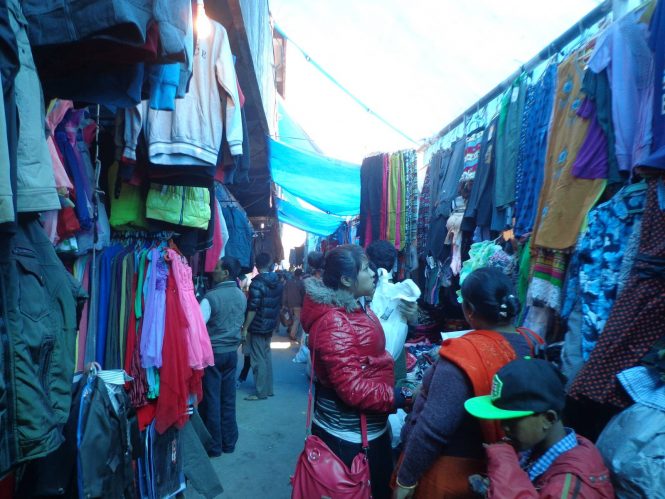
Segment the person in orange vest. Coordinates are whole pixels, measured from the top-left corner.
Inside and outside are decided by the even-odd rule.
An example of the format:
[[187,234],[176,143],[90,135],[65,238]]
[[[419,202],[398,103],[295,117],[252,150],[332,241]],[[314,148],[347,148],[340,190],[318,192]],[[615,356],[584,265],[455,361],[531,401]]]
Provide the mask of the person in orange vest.
[[444,341],[439,352],[439,358],[424,376],[421,390],[401,433],[403,449],[393,481],[395,499],[441,497],[470,498],[475,497],[469,486],[468,476],[486,472],[486,462],[483,444],[497,441],[504,436],[500,424],[492,421],[480,422],[465,411],[464,402],[471,397],[490,394],[493,375],[503,366],[516,358],[532,354],[535,345],[544,343],[535,333],[513,326],[521,306],[510,279],[497,268],[482,268],[471,273],[463,282],[461,288],[464,316],[473,330],[461,337]]

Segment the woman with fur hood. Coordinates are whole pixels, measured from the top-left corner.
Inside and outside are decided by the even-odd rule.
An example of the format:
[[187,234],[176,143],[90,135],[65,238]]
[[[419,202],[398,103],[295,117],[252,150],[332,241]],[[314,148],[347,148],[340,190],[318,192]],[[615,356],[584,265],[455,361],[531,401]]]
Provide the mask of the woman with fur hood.
[[349,467],[361,448],[360,412],[366,415],[369,446],[368,458],[370,467],[373,498],[378,499],[389,498],[391,494],[389,483],[393,467],[388,415],[407,401],[401,391],[394,388],[393,359],[385,348],[385,337],[378,318],[365,304],[365,298],[373,293],[375,284],[374,276],[362,247],[354,245],[344,245],[333,249],[326,255],[322,279],[309,279],[305,282],[306,292],[302,313],[302,325],[310,333],[309,340],[316,378],[316,397],[313,414],[312,433],[322,439],[335,454]]

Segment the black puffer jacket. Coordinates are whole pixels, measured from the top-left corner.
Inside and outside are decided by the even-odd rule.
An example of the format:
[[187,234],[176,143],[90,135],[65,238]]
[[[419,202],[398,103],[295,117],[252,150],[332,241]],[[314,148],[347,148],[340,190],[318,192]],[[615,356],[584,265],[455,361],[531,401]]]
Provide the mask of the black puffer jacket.
[[256,311],[256,315],[249,327],[249,333],[256,334],[272,334],[277,326],[280,312],[282,297],[282,286],[276,273],[270,272],[260,274],[253,279],[249,290],[248,311]]

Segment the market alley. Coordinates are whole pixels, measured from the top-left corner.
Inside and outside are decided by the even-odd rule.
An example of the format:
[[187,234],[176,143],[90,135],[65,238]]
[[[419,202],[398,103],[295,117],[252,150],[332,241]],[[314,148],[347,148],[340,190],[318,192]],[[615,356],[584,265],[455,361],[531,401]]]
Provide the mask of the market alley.
[[[298,350],[298,345],[292,344],[285,337],[274,335],[272,344],[275,396],[264,401],[252,402],[243,400],[247,395],[253,393],[252,373],[237,391],[237,418],[239,430],[239,438],[234,454],[225,454],[211,461],[225,490],[223,497],[230,499],[262,498],[271,499],[288,499],[291,493],[289,478],[294,471],[297,458],[302,449],[304,436],[308,383],[305,364],[298,364],[291,362]],[[188,488],[185,494],[186,499],[198,499],[202,497],[192,488]],[[242,366],[242,358],[239,354],[239,361]]]

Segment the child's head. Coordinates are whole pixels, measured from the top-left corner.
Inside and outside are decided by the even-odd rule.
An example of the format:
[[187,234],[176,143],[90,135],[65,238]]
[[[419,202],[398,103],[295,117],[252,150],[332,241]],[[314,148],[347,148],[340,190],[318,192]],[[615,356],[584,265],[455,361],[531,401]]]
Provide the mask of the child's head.
[[552,364],[544,360],[525,358],[510,362],[497,372],[493,380],[491,395],[475,397],[466,401],[465,408],[471,414],[479,419],[499,420],[507,436],[519,451],[528,450],[544,442],[555,427],[563,426],[560,417],[565,405],[565,378]]
[[463,309],[466,319],[474,329],[490,328],[496,326],[511,324],[519,312],[520,304],[516,296],[511,280],[500,270],[496,268],[480,268],[469,274],[463,282],[461,288],[461,293],[463,301]]

